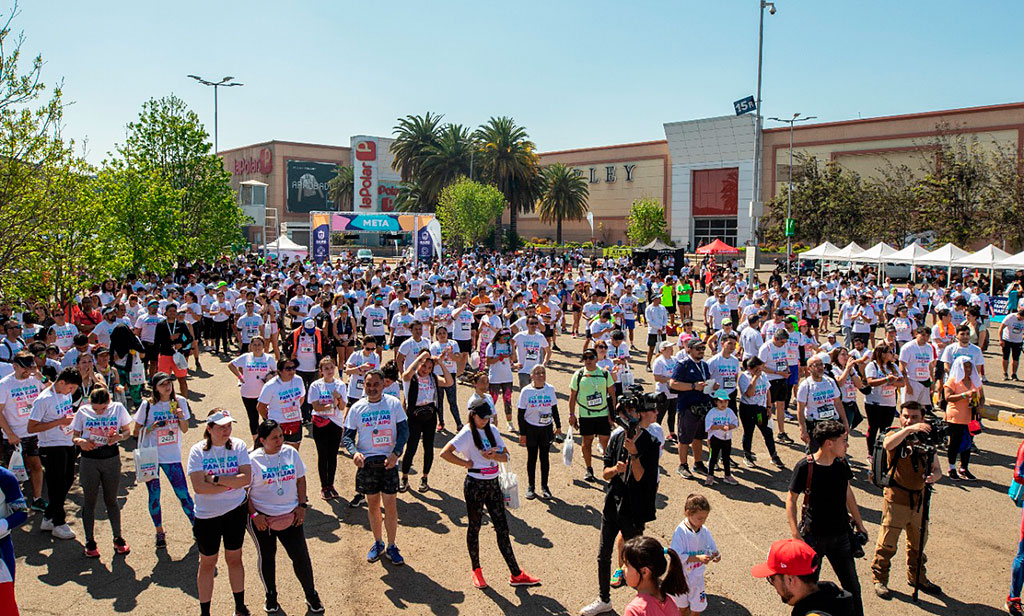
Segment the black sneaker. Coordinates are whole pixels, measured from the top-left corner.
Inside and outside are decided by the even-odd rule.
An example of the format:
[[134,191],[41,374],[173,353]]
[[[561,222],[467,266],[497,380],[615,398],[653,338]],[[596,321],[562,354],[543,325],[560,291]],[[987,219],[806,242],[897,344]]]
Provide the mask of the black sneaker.
[[693,469],[695,472],[707,475],[709,472],[707,466],[701,461],[699,461],[694,464]]
[[793,443],[792,437],[787,436],[789,435],[785,433],[781,433],[776,436],[776,441],[780,443],[784,443],[789,444]]
[[533,488],[531,487],[529,488],[528,488],[525,494],[525,498],[529,500],[532,500],[536,498],[536,494]]
[[961,468],[958,471],[961,479],[969,481],[974,481],[977,479],[969,470]]
[[776,466],[777,468],[781,470],[786,468],[785,464],[783,462],[780,457],[776,456],[772,458],[772,464]]
[[356,493],[350,502],[349,505],[350,508],[355,508],[361,506],[365,501],[365,496],[360,493]]
[[166,549],[167,545],[166,540],[166,534],[162,532],[158,532],[160,533],[156,533],[155,546],[158,549]]
[[312,596],[307,598],[306,601],[308,608],[309,612],[316,613],[323,613],[325,609],[318,595],[314,592]]
[[1022,607],[1020,598],[1012,598],[1007,600],[1006,605],[1007,612],[1012,616],[1024,616],[1024,610]]
[[30,507],[33,510],[40,512],[44,512],[48,506],[47,501],[40,497],[33,500]]
[[744,454],[744,461],[743,463],[746,468],[755,468],[755,461],[752,454]]
[[553,498],[551,491],[545,486],[544,488],[543,486],[540,493],[542,498],[546,499],[550,499]]
[[596,478],[592,468],[587,468],[585,473],[584,480],[588,482],[595,482]]
[[409,485],[408,481],[408,477],[403,476],[400,480],[398,491],[403,493],[408,491]]
[[277,597],[277,592],[267,593],[265,601],[265,605],[264,610],[267,614],[271,614],[279,612],[281,608],[278,602]]
[[681,477],[685,479],[692,479],[693,475],[690,471],[689,467],[685,464],[682,464],[677,467],[676,473]]

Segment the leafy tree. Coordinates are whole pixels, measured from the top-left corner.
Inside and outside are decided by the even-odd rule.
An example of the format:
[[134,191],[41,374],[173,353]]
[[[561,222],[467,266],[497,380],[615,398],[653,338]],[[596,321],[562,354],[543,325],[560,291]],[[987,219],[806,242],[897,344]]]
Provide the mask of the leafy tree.
[[580,221],[584,218],[589,208],[588,203],[589,191],[587,183],[579,173],[561,163],[555,163],[544,168],[541,174],[542,180],[542,190],[538,204],[538,210],[540,221],[547,224],[556,223],[556,243],[562,244],[562,220]]
[[434,209],[433,205],[428,202],[418,182],[414,181],[400,183],[398,191],[394,201],[394,208],[396,211],[413,213],[418,212],[428,212]]
[[978,237],[985,237],[986,227],[984,220],[990,189],[991,172],[984,151],[974,139],[967,139],[961,135],[941,133],[936,142],[938,153],[935,167],[926,174],[917,191],[922,213],[931,225],[939,242],[951,242],[959,246],[967,246]]
[[429,112],[421,116],[409,115],[399,120],[393,131],[395,139],[390,148],[395,158],[394,164],[400,174],[402,182],[409,182],[418,178],[419,166],[427,155],[430,148],[436,145],[438,140],[439,125],[443,116]]
[[644,245],[656,239],[660,239],[667,242],[669,238],[668,228],[665,215],[665,210],[658,199],[643,197],[633,201],[627,219],[627,227],[626,234],[632,245]]
[[328,181],[328,198],[334,202],[338,211],[351,211],[352,202],[354,187],[354,174],[352,166],[339,166],[336,169],[336,175]]
[[923,222],[919,215],[918,188],[921,182],[907,165],[894,165],[890,163],[877,170],[878,176],[866,183],[866,205],[861,223],[863,227],[862,235],[877,241],[884,241],[899,248],[904,246],[908,237],[920,230]]
[[[853,241],[863,242],[867,238],[862,224],[863,206],[868,201],[867,192],[858,174],[848,171],[833,160],[822,165],[815,157],[809,157],[797,154],[795,161],[791,218],[797,221],[794,241],[817,245],[825,239],[840,245]],[[786,184],[776,197],[766,204],[765,216],[761,227],[765,241],[772,243],[784,242],[784,223],[786,216],[790,185]]]
[[476,145],[471,137],[468,129],[458,124],[445,124],[439,131],[436,143],[426,148],[425,153],[418,170],[418,182],[422,191],[422,197],[428,208],[433,209],[442,190],[449,184],[461,176],[469,176],[471,169],[471,161]]
[[472,181],[463,177],[444,188],[438,202],[436,213],[445,240],[461,248],[474,245],[491,233],[495,226],[495,222],[504,208],[505,198],[496,187]]
[[512,234],[517,234],[517,223],[518,213],[531,211],[540,193],[540,183],[539,160],[534,143],[530,141],[525,128],[518,126],[512,118],[502,116],[492,118],[474,132],[474,137],[480,144],[480,155],[481,179],[496,186],[504,196],[509,206],[509,229]]
[[128,165],[143,170],[156,170],[178,194],[179,200],[177,224],[174,235],[164,241],[176,242],[180,253],[191,257],[214,258],[223,253],[223,249],[236,243],[241,237],[243,216],[229,182],[231,176],[224,168],[221,158],[213,153],[209,137],[195,113],[180,99],[172,95],[162,98],[149,100],[144,105],[137,121],[129,124],[127,142],[117,150]]
[[1016,147],[1000,145],[990,158],[991,180],[987,201],[989,206],[986,218],[989,228],[989,236],[998,242],[1005,243],[1005,248],[1013,252],[1024,249],[1024,165],[1017,155]]

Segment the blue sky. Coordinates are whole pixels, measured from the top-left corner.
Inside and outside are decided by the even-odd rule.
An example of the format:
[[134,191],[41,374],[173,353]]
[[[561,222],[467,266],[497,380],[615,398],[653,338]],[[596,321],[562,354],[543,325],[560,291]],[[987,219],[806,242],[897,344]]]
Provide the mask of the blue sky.
[[[446,119],[476,127],[492,115],[513,115],[543,151],[665,138],[662,123],[732,113],[732,102],[755,92],[758,0],[693,0],[620,2],[560,0],[504,2],[320,1],[88,2],[25,0],[13,28],[25,31],[25,55],[44,54],[46,83],[63,80],[67,100],[66,135],[88,143],[88,160],[99,163],[118,141],[145,100],[173,93],[187,101],[213,133],[213,92],[185,77],[192,72],[211,79],[231,74],[246,86],[220,91],[220,149],[273,139],[347,145],[352,134],[390,135],[397,117],[431,111],[445,114]],[[778,0],[778,14],[766,17],[763,112],[768,116],[799,113],[837,120],[1024,100],[1024,67],[1018,46],[1024,3],[1015,1],[894,1]]]

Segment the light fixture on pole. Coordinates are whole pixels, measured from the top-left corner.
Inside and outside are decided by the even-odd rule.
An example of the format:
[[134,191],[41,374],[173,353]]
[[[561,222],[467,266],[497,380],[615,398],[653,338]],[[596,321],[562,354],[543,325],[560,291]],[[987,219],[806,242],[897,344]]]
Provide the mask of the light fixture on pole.
[[215,153],[219,153],[218,140],[218,87],[232,87],[245,85],[238,82],[233,82],[234,77],[230,76],[223,77],[220,81],[216,82],[208,80],[193,74],[186,76],[193,79],[205,86],[212,86],[214,90],[214,110],[215,114],[214,121],[214,137]]
[[790,119],[782,119],[775,117],[769,118],[770,120],[790,124],[789,163],[789,173],[787,210],[785,226],[784,228],[787,240],[787,259],[786,268],[787,274],[791,273],[792,247],[792,236],[793,232],[791,220],[793,181],[793,163],[794,129],[795,123],[816,119],[816,116],[799,117],[802,115],[798,112]]
[[760,10],[758,48],[757,82],[755,100],[755,138],[753,168],[753,184],[751,209],[753,241],[751,248],[756,251],[758,244],[758,234],[759,220],[762,215],[762,181],[760,168],[762,143],[761,126],[762,122],[761,109],[761,92],[762,80],[764,15],[766,8],[771,16],[776,13],[776,6],[774,2],[759,0]]

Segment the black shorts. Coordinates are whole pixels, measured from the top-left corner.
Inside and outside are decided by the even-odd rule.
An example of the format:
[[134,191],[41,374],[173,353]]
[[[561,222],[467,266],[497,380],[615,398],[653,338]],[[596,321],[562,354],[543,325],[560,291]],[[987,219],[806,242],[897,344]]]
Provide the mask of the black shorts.
[[676,312],[676,306],[674,305],[668,305],[670,306],[665,306],[666,309],[669,314],[675,314]]
[[527,423],[523,434],[526,438],[526,443],[528,447],[539,447],[543,453],[547,451],[554,437],[553,425],[549,424],[545,426],[537,426]]
[[144,350],[143,356],[143,360],[148,363],[149,362],[156,362],[158,359],[158,349],[155,343],[142,342]]
[[397,463],[392,469],[386,469],[384,465],[384,459],[379,456],[371,459],[362,467],[357,470],[355,478],[355,488],[357,493],[365,495],[384,494],[397,494],[399,485],[399,473]]
[[386,343],[386,335],[374,335],[372,336],[375,341],[379,349],[383,349]]
[[770,393],[773,403],[781,401],[788,402],[791,392],[791,388],[786,378],[777,378],[779,379],[770,380]]
[[[30,456],[39,457],[38,436],[33,435],[21,438],[20,441],[23,456]],[[2,444],[2,462],[4,467],[7,467],[15,449],[15,446],[11,445],[7,439],[3,439]]]
[[611,426],[607,415],[600,415],[602,416],[579,417],[578,420],[581,436],[594,436],[592,435],[607,436],[611,434]]
[[553,326],[549,325],[545,325],[544,329],[543,334],[545,338],[552,338],[555,333]]
[[648,334],[647,339],[647,347],[658,351],[657,346],[661,342],[665,340],[664,334]]
[[695,440],[706,440],[708,436],[705,427],[704,419],[696,416],[687,408],[677,413],[677,430],[678,442],[683,445],[688,445]]
[[403,343],[407,340],[411,338],[411,336],[403,336],[395,335],[393,339],[393,349],[399,349]]
[[204,556],[215,556],[219,553],[222,537],[225,551],[240,550],[242,547],[248,521],[248,505],[244,501],[240,506],[220,516],[204,519],[196,518],[193,525],[193,533],[200,554]]
[[1018,342],[1011,342],[1003,340],[1002,343],[1002,356],[1004,361],[1012,357],[1012,361],[1019,361],[1019,360],[1024,343]]
[[472,339],[468,340],[457,340],[455,341],[458,345],[460,353],[472,353]]
[[815,317],[805,317],[805,321],[806,320],[809,327],[815,328],[819,328],[819,318]]

